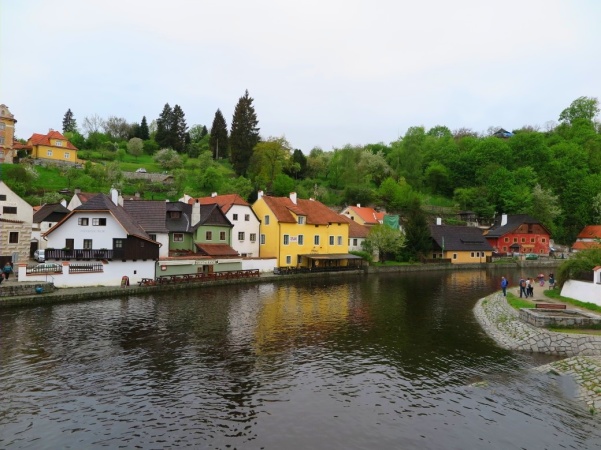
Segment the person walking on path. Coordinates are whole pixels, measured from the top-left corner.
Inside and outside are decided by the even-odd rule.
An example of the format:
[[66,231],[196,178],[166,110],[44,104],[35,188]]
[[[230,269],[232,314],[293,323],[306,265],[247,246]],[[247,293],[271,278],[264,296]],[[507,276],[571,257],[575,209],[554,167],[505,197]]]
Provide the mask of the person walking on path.
[[524,297],[527,297],[526,284],[526,280],[523,278],[521,278],[519,282],[520,289],[520,293],[519,295],[521,299],[523,294]]
[[534,293],[534,289],[533,291],[534,286],[534,282],[533,278],[528,278],[527,281],[527,296],[533,297]]
[[506,296],[506,291],[508,284],[508,283],[507,279],[503,276],[502,275],[501,285],[503,296],[507,297]]
[[4,274],[6,280],[8,281],[10,273],[12,273],[12,267],[10,263],[11,262],[6,262],[6,263],[2,270]]

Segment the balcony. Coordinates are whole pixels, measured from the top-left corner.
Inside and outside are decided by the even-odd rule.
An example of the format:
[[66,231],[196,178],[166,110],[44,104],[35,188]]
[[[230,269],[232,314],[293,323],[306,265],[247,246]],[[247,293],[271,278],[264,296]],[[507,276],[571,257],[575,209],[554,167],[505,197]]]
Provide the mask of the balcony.
[[121,256],[116,254],[115,250],[109,249],[45,249],[45,256],[46,260],[83,260],[87,261],[92,260],[111,260],[115,257],[120,258]]

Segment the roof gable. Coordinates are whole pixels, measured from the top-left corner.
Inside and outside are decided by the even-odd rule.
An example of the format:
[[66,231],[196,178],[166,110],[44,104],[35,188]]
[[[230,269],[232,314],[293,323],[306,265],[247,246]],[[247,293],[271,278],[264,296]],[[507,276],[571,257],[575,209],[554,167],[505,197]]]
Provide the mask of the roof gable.
[[535,224],[540,226],[550,235],[549,230],[539,221],[526,214],[518,214],[514,215],[507,215],[507,222],[505,225],[501,225],[503,216],[497,216],[493,224],[486,232],[486,237],[500,237],[513,232],[519,228],[522,224]]
[[59,202],[54,204],[46,204],[37,210],[33,216],[33,223],[50,222],[59,222],[63,218],[71,212]]
[[480,229],[474,227],[462,226],[434,225],[430,225],[430,231],[432,238],[438,246],[446,251],[493,251],[492,247],[485,237]]
[[222,210],[226,214],[233,205],[237,205],[250,207],[250,204],[237,194],[226,194],[222,195],[218,195],[211,197],[190,198],[188,201],[189,204],[199,203],[202,205],[217,203]]
[[332,223],[346,223],[338,214],[320,202],[316,200],[297,199],[296,205],[289,197],[279,197],[263,196],[262,198],[274,214],[279,222],[292,223],[297,223],[296,216],[306,216],[306,224],[317,225],[326,225]]
[[598,238],[601,239],[601,225],[589,225],[584,227],[578,235],[577,238],[580,239],[594,239]]
[[68,139],[59,132],[54,130],[52,130],[46,135],[35,133],[31,136],[27,142],[27,144],[33,146],[40,145],[51,146],[55,145],[51,143],[51,139],[65,141],[65,145],[59,148],[65,148],[71,150],[78,150]]

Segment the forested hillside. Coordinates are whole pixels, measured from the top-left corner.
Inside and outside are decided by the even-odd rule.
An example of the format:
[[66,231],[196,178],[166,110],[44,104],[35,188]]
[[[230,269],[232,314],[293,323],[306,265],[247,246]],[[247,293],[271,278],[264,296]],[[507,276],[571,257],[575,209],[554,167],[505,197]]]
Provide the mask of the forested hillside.
[[[397,141],[331,149],[294,149],[284,137],[261,137],[252,99],[247,91],[237,104],[230,132],[221,111],[217,110],[210,130],[204,125],[187,126],[184,112],[177,104],[173,109],[167,104],[157,119],[148,124],[145,116],[139,124],[114,117],[104,120],[97,117],[85,118],[80,132],[70,109],[63,120],[63,133],[80,149],[79,157],[87,162],[82,169],[29,166],[23,153],[20,165],[2,167],[2,178],[21,195],[34,204],[55,200],[59,189],[78,187],[85,191],[105,191],[114,185],[126,193],[140,192],[145,198],[179,198],[184,192],[194,196],[236,192],[253,202],[259,188],[274,195],[285,195],[294,190],[301,197],[313,197],[331,206],[354,204],[374,205],[405,216],[417,202],[474,211],[484,219],[503,213],[528,213],[545,224],[551,230],[556,243],[571,243],[585,224],[601,224],[601,128],[596,119],[600,109],[596,98],[581,97],[559,113],[557,122],[511,130],[492,127],[484,134],[465,128],[453,131],[443,125],[427,129],[420,126],[411,127]],[[123,172],[134,172],[140,166],[152,172],[167,172],[175,178],[171,186],[128,179]]]

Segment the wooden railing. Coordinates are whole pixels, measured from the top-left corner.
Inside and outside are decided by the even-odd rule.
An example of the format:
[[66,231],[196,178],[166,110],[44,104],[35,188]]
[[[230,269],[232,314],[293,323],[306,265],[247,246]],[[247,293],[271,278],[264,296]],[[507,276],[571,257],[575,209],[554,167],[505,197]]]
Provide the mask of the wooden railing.
[[141,286],[147,286],[180,283],[199,282],[203,282],[219,280],[259,277],[260,273],[258,269],[250,269],[248,270],[242,270],[228,271],[209,273],[180,274],[176,275],[167,275],[159,276],[155,279],[147,278],[143,278],[138,284]]
[[106,259],[108,260],[113,259],[114,253],[113,249],[45,249],[45,260],[69,260],[73,259],[78,260],[97,260]]

